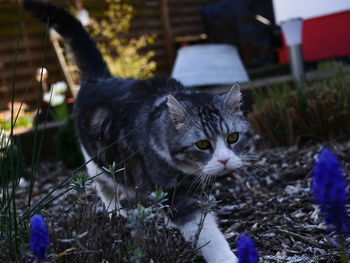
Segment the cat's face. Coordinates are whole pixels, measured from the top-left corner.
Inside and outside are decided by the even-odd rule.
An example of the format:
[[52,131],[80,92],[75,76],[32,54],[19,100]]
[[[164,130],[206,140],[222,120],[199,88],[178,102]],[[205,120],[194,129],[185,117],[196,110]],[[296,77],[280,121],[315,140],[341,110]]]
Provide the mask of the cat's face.
[[172,160],[182,171],[188,174],[201,175],[221,175],[230,171],[236,170],[242,166],[243,162],[240,156],[246,140],[246,135],[249,131],[249,127],[239,108],[240,104],[241,96],[238,85],[225,95],[208,95],[203,98],[203,94],[198,95],[199,98],[195,98],[191,101],[182,99],[178,100],[171,96],[168,97],[168,105],[170,114],[175,132],[169,143],[169,149]]

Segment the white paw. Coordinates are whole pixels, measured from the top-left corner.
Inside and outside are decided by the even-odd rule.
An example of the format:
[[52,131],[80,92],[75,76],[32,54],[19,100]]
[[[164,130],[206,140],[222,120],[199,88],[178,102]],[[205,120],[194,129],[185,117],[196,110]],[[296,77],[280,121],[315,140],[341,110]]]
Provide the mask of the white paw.
[[238,259],[233,253],[229,255],[228,255],[224,258],[219,258],[214,262],[217,263],[238,263]]
[[[220,263],[238,263],[238,259],[236,258],[232,258],[234,259],[226,259],[222,261],[220,261]],[[218,263],[219,263],[219,261],[217,262]]]

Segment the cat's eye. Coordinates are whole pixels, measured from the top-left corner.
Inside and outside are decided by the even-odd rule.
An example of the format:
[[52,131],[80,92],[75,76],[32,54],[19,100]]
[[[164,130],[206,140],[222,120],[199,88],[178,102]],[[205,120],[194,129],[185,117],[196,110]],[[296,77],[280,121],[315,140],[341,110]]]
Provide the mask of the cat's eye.
[[227,142],[228,144],[232,144],[238,141],[239,137],[239,133],[235,132],[236,133],[232,133],[227,136]]
[[198,148],[202,150],[206,150],[210,148],[211,146],[210,142],[207,140],[201,140],[195,143],[195,144]]

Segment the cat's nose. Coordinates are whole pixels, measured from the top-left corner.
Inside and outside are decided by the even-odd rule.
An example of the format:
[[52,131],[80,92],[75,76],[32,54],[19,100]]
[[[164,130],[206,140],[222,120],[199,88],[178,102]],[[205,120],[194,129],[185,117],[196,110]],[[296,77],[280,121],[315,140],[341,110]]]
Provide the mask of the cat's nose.
[[218,160],[218,162],[219,162],[226,166],[227,163],[229,159],[224,159],[222,160]]

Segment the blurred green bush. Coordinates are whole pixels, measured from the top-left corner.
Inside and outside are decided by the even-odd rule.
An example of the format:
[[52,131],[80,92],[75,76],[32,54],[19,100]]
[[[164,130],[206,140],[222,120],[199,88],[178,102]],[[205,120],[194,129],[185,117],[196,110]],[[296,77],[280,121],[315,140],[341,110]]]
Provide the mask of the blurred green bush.
[[105,59],[112,74],[119,77],[129,77],[142,79],[152,77],[153,73],[156,68],[156,64],[152,59],[154,55],[153,51],[146,50],[147,46],[153,44],[156,36],[146,35],[131,38],[127,37],[131,24],[131,20],[133,16],[134,10],[132,6],[121,0],[105,0],[108,7],[104,12],[102,17],[91,17],[90,33],[98,40],[97,44],[104,58]]
[[16,144],[10,138],[6,136],[4,130],[0,129],[0,189],[4,189],[8,187],[9,182],[13,182],[14,184],[18,184],[20,172],[24,166],[24,158],[21,150],[19,140]]
[[253,90],[252,95],[254,103],[252,112],[248,114],[248,118],[253,128],[261,137],[261,144],[266,147],[289,146],[296,144],[304,140],[326,141],[334,139],[345,139],[350,138],[350,80],[349,71],[346,66],[339,62],[326,62],[319,65],[317,73],[321,79],[307,84],[305,87],[295,86],[288,84],[261,89]]

